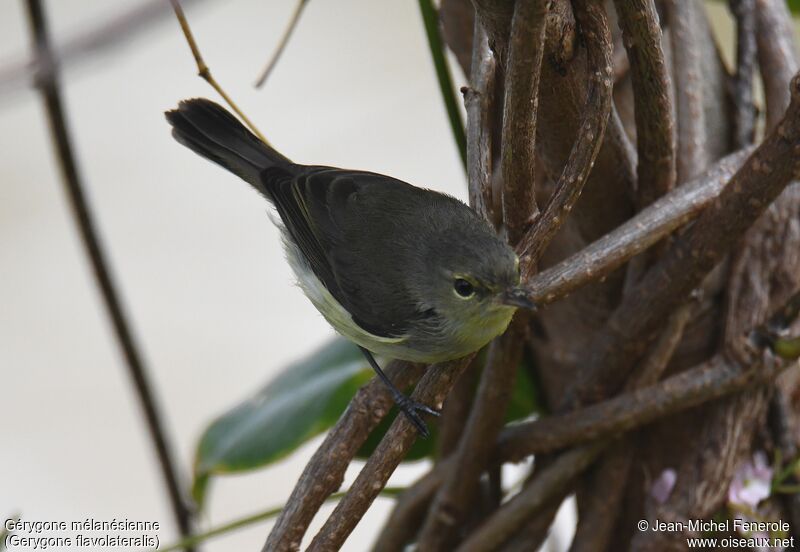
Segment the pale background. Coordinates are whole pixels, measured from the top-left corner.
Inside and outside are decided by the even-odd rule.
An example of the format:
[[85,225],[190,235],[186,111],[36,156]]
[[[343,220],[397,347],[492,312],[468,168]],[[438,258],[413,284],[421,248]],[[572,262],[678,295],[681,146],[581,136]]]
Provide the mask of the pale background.
[[[188,474],[197,437],[211,418],[253,392],[281,368],[331,337],[332,331],[292,283],[266,203],[239,180],[174,143],[161,113],[189,96],[217,97],[195,73],[195,65],[175,20],[168,17],[125,46],[69,71],[65,77],[66,104],[74,143],[103,238],[162,405],[181,465]],[[0,97],[0,418],[4,441],[0,450],[0,519],[18,512],[27,520],[136,519],[162,521],[162,544],[176,537],[156,461],[66,203],[39,99],[28,90]],[[263,91],[250,86],[271,52],[295,2],[234,0],[199,4],[187,14],[211,71],[275,145],[296,161],[373,170],[465,198],[465,180],[441,103],[416,1],[312,0],[289,48]],[[319,438],[282,463],[263,471],[215,480],[202,526],[206,528],[284,502]],[[94,24],[135,1],[49,0],[51,29],[57,41]],[[28,52],[27,24],[20,1],[0,1],[0,67]],[[345,550],[366,551],[392,502],[380,498],[347,542]],[[263,523],[205,544],[205,550],[258,550],[269,528]],[[400,469],[391,483],[407,484],[425,468],[421,464]],[[352,466],[345,487],[360,467]],[[319,515],[310,533],[325,519]]]

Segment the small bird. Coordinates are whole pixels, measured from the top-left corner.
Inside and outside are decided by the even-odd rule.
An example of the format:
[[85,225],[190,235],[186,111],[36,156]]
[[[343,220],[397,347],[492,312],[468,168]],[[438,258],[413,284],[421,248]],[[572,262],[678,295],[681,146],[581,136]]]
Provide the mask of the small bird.
[[334,329],[359,346],[369,363],[390,390],[396,404],[424,437],[429,433],[418,411],[438,416],[439,412],[402,394],[385,375],[372,354],[424,364],[459,358],[479,349],[506,329],[517,307],[535,308],[519,285],[519,257],[470,207],[448,195],[414,186],[391,177],[376,173],[294,163],[255,136],[224,108],[206,98],[181,101],[177,109],[165,113],[176,141],[242,178],[274,205],[279,216],[286,254],[301,289]]

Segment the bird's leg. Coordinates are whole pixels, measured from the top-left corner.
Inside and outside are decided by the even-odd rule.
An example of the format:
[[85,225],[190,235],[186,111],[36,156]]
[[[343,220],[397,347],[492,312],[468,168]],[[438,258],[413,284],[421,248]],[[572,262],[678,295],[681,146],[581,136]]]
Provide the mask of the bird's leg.
[[394,402],[407,418],[416,428],[423,437],[429,437],[429,432],[427,426],[418,413],[419,411],[436,416],[441,415],[438,411],[424,404],[415,401],[403,394],[391,381],[381,369],[371,352],[363,347],[359,347],[366,359],[378,376],[390,390]]

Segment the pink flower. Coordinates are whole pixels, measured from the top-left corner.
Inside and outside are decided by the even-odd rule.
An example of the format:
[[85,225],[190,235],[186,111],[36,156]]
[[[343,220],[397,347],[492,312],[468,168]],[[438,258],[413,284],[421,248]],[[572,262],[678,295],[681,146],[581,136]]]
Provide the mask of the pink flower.
[[677,472],[673,469],[669,468],[662,471],[658,478],[654,482],[651,488],[650,494],[658,504],[664,504],[668,499],[675,485],[677,477]]
[[752,462],[746,462],[739,466],[731,482],[728,493],[728,501],[732,504],[755,509],[761,501],[770,496],[773,471],[767,461],[766,454],[762,451],[758,451],[753,455]]

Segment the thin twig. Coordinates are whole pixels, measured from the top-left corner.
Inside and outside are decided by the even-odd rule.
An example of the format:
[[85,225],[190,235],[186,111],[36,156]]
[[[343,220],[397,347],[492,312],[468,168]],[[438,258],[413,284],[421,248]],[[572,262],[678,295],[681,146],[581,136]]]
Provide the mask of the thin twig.
[[575,142],[553,193],[540,216],[535,221],[520,242],[522,279],[529,279],[535,271],[537,260],[559,229],[578,199],[600,149],[611,109],[613,85],[612,76],[612,51],[611,38],[604,6],[593,3],[575,3],[575,15],[580,27],[588,55],[587,75],[588,84],[583,116]]
[[[192,532],[192,512],[187,503],[176,460],[172,457],[172,446],[167,437],[163,415],[156,404],[155,393],[140,352],[135,340],[101,244],[99,234],[87,199],[67,126],[65,110],[61,96],[58,71],[54,68],[46,77],[39,80],[40,91],[43,98],[51,132],[55,145],[62,177],[74,219],[79,231],[93,270],[95,280],[110,318],[118,344],[121,350],[155,450],[174,517],[181,535],[188,538]],[[27,0],[27,13],[38,59],[51,59],[51,48],[45,12],[40,0]]]
[[258,77],[254,85],[257,88],[261,88],[277,64],[294,32],[300,20],[304,8],[309,0],[299,0],[297,3],[290,20],[272,56]]
[[[398,416],[357,477],[346,496],[339,502],[333,512],[308,547],[307,552],[338,550],[365,513],[418,436],[416,428],[403,416]],[[471,362],[474,354],[464,358],[430,367],[421,380],[413,395],[414,400],[425,404],[440,405],[456,380]]]
[[786,85],[800,66],[800,60],[794,30],[792,26],[793,19],[790,14],[785,0],[756,0],[756,34],[758,50],[758,62],[764,86],[766,105],[766,127],[768,131],[778,124],[790,102],[790,95]]
[[445,55],[445,48],[441,36],[437,12],[431,0],[418,0],[419,5],[428,41],[429,48],[435,69],[442,99],[445,105],[452,133],[465,171],[467,171],[467,142],[462,118],[458,103],[449,65]]
[[[164,547],[160,547],[152,550],[151,552],[172,552],[185,549],[202,543],[213,538],[275,517],[283,510],[284,506],[278,506],[264,510],[255,514],[249,515],[196,534]],[[387,487],[382,490],[381,495],[390,498],[398,497],[405,489],[393,487]],[[346,493],[346,491],[331,494],[325,502],[331,502],[342,498]]]
[[619,387],[637,358],[641,356],[659,322],[681,304],[708,273],[739,240],[778,195],[800,171],[800,74],[790,84],[792,100],[781,123],[768,135],[734,176],[716,200],[702,214],[691,228],[675,242],[624,299],[607,322],[605,331],[596,336],[581,360],[582,369],[572,390],[564,395],[564,404],[576,404],[607,395],[608,391]]
[[670,190],[675,184],[675,154],[673,140],[673,127],[669,81],[668,74],[661,45],[661,31],[653,0],[614,0],[630,64],[634,95],[638,161],[637,175],[639,207],[645,206]]
[[[393,403],[389,390],[379,379],[374,378],[356,393],[346,411],[331,430],[307,464],[285,507],[272,529],[263,548],[264,552],[284,552],[298,549],[309,524],[328,496],[335,492],[341,484],[348,465],[371,432],[388,413]],[[401,362],[392,362],[384,370],[396,386],[402,389],[416,383],[423,371],[423,366]]]
[[750,385],[772,379],[776,374],[765,371],[744,367],[719,354],[699,366],[666,379],[659,384],[622,394],[612,399],[573,411],[511,426],[501,432],[496,449],[496,461],[518,461],[531,455],[552,452],[568,446],[631,430],[671,414],[743,389]]
[[[604,454],[602,459],[593,470],[588,489],[582,495],[581,512],[570,552],[587,552],[607,549],[616,523],[620,514],[621,504],[626,491],[628,478],[636,453],[636,440],[631,436],[627,436]],[[638,369],[638,373],[628,381],[628,389],[633,390],[653,385],[658,381],[672,357],[680,341],[691,314],[693,303],[689,302],[675,311],[668,321],[658,340]]]
[[486,34],[478,18],[476,17],[474,35],[470,87],[462,89],[467,115],[467,147],[469,194],[470,204],[474,210],[486,220],[497,226],[500,221],[500,213],[496,212],[492,191],[492,130],[495,99],[495,79],[496,63],[487,41]]
[[242,111],[218,83],[212,75],[209,68],[205,62],[194,38],[191,29],[180,4],[179,0],[170,0],[172,6],[196,63],[198,71],[198,75],[211,85],[214,89],[249,128],[255,135],[265,143],[269,144],[265,137]]
[[544,0],[519,0],[514,3],[508,58],[506,69],[502,135],[503,208],[504,224],[508,234],[509,243],[516,244],[538,212],[535,199],[535,180],[534,159],[540,78],[544,44],[544,35],[548,2]]
[[736,20],[736,71],[734,81],[734,104],[735,108],[734,121],[734,146],[738,149],[750,144],[754,141],[756,120],[756,112],[753,87],[756,67],[756,5],[755,0],[729,0],[730,8]]
[[443,550],[452,548],[455,532],[476,501],[480,476],[487,464],[497,435],[503,424],[508,403],[511,397],[522,350],[525,330],[528,320],[526,314],[519,311],[506,332],[492,342],[475,400],[457,449],[446,473],[443,482],[429,511],[418,540],[420,550]]
[[558,264],[541,272],[525,282],[529,300],[541,305],[551,303],[589,283],[603,278],[630,259],[693,219],[717,197],[753,150],[749,149],[724,158],[702,175],[664,196],[619,227]]
[[502,506],[457,548],[457,552],[490,552],[496,550],[540,510],[548,505],[551,498],[559,493],[599,455],[606,446],[607,442],[595,442],[573,449],[562,454],[522,491]]
[[707,145],[705,113],[702,82],[705,77],[702,73],[700,40],[707,41],[709,36],[699,36],[694,22],[695,8],[693,1],[679,0],[667,0],[666,5],[670,33],[675,99],[675,110],[677,117],[677,182],[682,183],[696,176],[708,166],[709,160]]
[[383,552],[402,552],[417,534],[430,504],[442,480],[443,470],[434,468],[400,495],[372,550]]
[[[148,0],[134,7],[124,10],[98,25],[84,30],[52,46],[49,57],[43,57],[44,52],[36,52],[22,61],[11,63],[0,69],[0,95],[34,85],[50,78],[55,71],[62,71],[76,63],[91,57],[107,56],[133,39],[142,32],[149,30],[157,23],[171,14],[164,0]],[[195,4],[199,0],[185,0]]]

